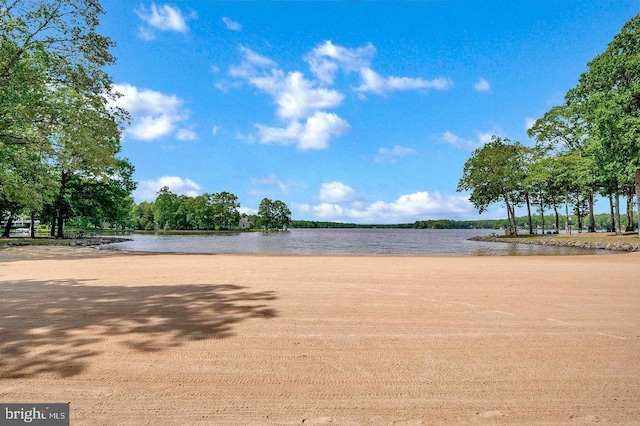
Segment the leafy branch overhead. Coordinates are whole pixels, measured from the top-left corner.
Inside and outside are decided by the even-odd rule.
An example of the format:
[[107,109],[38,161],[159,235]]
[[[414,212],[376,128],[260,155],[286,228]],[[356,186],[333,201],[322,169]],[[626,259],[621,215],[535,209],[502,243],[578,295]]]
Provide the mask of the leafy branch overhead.
[[[97,32],[100,15],[105,12],[97,0],[0,0],[0,150],[4,155],[0,155],[0,211],[8,211],[10,218],[21,210],[49,218],[57,227],[57,236],[62,237],[64,220],[80,211],[95,216],[123,209],[122,205],[130,202],[130,192],[134,185],[131,179],[133,166],[125,160],[117,158],[120,148],[120,130],[129,117],[126,111],[113,107],[110,101],[119,96],[113,91],[111,78],[103,68],[116,62],[109,50],[115,45],[113,41]],[[87,186],[100,185],[109,181],[123,190],[102,192],[102,205],[88,199],[80,200]],[[34,191],[38,196],[27,196]],[[114,219],[112,214],[103,217]],[[87,210],[93,204],[94,210]]]

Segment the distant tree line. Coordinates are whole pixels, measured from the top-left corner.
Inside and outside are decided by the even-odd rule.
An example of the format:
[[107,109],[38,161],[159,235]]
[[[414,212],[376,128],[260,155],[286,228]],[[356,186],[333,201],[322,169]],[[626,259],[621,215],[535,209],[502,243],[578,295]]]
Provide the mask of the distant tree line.
[[[527,227],[532,234],[534,225],[532,210],[540,215],[540,224],[547,225],[546,213],[551,212],[554,226],[558,229],[562,216],[567,232],[572,226],[581,229],[586,225],[589,231],[596,231],[596,222],[594,212],[595,197],[599,195],[610,200],[612,228],[619,233],[625,230],[633,230],[634,212],[634,197],[640,193],[640,15],[631,19],[614,38],[605,51],[588,64],[588,70],[580,76],[578,85],[567,92],[564,104],[552,108],[529,129],[529,135],[537,140],[535,147],[527,147],[517,142],[494,136],[491,142],[474,151],[466,163],[458,187],[458,191],[470,191],[470,200],[481,213],[494,203],[502,203],[507,209],[507,227],[515,234],[518,228],[515,216],[515,207],[522,206],[527,208]],[[570,211],[574,213],[577,223],[570,223]],[[622,209],[621,200],[626,197],[626,206]],[[621,209],[625,212],[626,220],[621,217]]]
[[[339,222],[291,220],[291,228],[332,229],[374,229],[372,228],[402,229],[508,229],[509,223],[508,219],[466,220],[438,219],[431,220],[420,220],[413,223],[389,224],[362,224]],[[558,230],[555,226],[555,216],[546,216],[544,226],[539,215],[532,217],[532,223],[536,230],[542,228],[550,232]],[[599,214],[594,216],[595,226],[597,230],[612,230],[611,216],[608,214]],[[529,216],[521,216],[515,218],[516,226],[520,229],[527,229],[529,222]],[[575,223],[579,222],[576,216],[572,214],[570,221]],[[622,224],[626,226],[627,217],[622,217]],[[565,218],[563,214],[559,214],[560,221],[564,222]],[[634,214],[634,220],[638,219]]]
[[[141,230],[230,230],[238,228],[241,216],[240,211],[241,206],[236,196],[230,192],[208,193],[197,196],[178,195],[170,191],[169,187],[163,187],[157,194],[156,199],[152,202],[143,202],[132,207],[131,212],[132,225],[134,229]],[[288,227],[291,222],[291,213],[285,203],[279,200],[273,201],[265,197],[261,202],[257,215],[245,215],[253,228],[280,229]]]
[[413,224],[362,224],[338,222],[319,221],[299,220],[293,220],[291,223],[291,227],[296,228],[310,228],[315,229],[330,228],[334,229],[341,228],[347,228],[351,229],[362,228],[400,228],[409,229],[413,227]]

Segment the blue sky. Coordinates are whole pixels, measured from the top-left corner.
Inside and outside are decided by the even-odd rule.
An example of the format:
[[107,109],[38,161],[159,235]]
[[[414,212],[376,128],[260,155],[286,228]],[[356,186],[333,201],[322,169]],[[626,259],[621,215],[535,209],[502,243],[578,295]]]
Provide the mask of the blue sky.
[[166,185],[175,193],[190,195],[227,191],[236,194],[245,213],[255,212],[262,198],[280,199],[289,205],[294,219],[371,223],[400,223],[443,218],[459,219],[502,218],[507,214],[499,204],[480,216],[456,186],[470,152],[496,135],[532,145],[525,132],[529,124],[563,99],[591,59],[603,51],[625,22],[640,12],[640,1],[435,1],[413,2],[328,1],[315,2],[191,1],[160,2],[105,0],[100,32],[116,41],[117,64],[108,69],[120,94],[119,104],[129,110],[133,119],[124,132],[122,153],[136,165],[136,202],[154,200],[156,191]]

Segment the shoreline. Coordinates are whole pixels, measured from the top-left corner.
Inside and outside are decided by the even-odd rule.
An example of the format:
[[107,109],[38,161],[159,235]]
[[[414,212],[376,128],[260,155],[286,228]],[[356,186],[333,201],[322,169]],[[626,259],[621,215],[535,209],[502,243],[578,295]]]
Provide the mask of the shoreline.
[[[380,254],[358,253],[339,254],[327,253],[308,254],[288,253],[238,253],[222,251],[218,252],[148,251],[143,250],[139,251],[107,247],[111,244],[132,241],[132,238],[113,236],[61,239],[39,238],[34,239],[24,238],[6,238],[0,239],[0,263],[3,259],[1,255],[3,251],[7,254],[10,248],[30,248],[34,255],[39,249],[48,247],[87,248],[94,249],[99,252],[105,252],[138,255],[148,254],[197,255],[201,254],[251,256],[294,256],[313,257],[317,256],[338,257],[370,257],[381,258],[386,257],[399,258],[414,257],[418,258],[427,257],[439,258],[452,257],[456,258],[479,257],[495,257],[512,256],[508,254],[485,254],[427,253],[423,254],[401,253],[384,253]],[[525,235],[519,236],[479,235],[468,238],[468,241],[474,241],[487,243],[518,244],[591,250],[591,253],[546,254],[521,254],[515,256],[554,256],[597,255],[597,251],[603,252],[640,252],[640,242],[635,234],[617,235],[613,233],[576,233],[571,235],[560,234],[550,235]],[[11,256],[14,260],[20,256],[15,252]]]
[[[637,234],[632,234],[628,236],[618,236],[613,233],[600,234],[594,233],[578,233],[570,235],[560,235],[506,236],[483,235],[470,238],[471,241],[491,242],[517,244],[525,244],[545,246],[571,247],[590,249],[630,252],[636,252],[640,251],[640,240],[638,240]],[[629,239],[629,241],[606,241],[606,238],[612,237],[619,239]]]

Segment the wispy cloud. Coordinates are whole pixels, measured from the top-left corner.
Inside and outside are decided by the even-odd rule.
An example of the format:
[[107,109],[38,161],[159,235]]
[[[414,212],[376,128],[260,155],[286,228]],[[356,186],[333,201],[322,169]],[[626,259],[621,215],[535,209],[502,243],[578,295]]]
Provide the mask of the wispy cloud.
[[[286,194],[290,192],[289,186],[290,185],[283,181],[274,174],[269,174],[268,176],[260,178],[251,178],[250,180],[252,184],[262,187],[272,187],[278,188],[279,191]],[[257,194],[262,193],[259,191],[252,191],[253,194]]]
[[333,44],[330,40],[316,47],[305,56],[304,60],[308,63],[313,74],[322,82],[326,84],[332,84],[338,71],[342,70],[348,73],[357,72],[360,78],[360,84],[355,90],[361,94],[368,93],[384,95],[397,91],[422,90],[430,89],[441,90],[448,90],[453,84],[450,79],[444,78],[427,79],[419,77],[399,77],[395,76],[383,77],[371,68],[371,63],[376,53],[376,47],[370,43],[358,48],[349,48]]
[[498,129],[494,129],[493,131],[483,132],[476,132],[476,140],[461,137],[449,131],[447,131],[442,134],[440,139],[444,142],[461,149],[472,151],[483,146],[485,144],[491,141],[491,140],[494,135],[503,137],[505,133]]
[[173,193],[195,197],[202,193],[202,187],[191,179],[174,176],[164,176],[151,180],[143,180],[139,181],[137,188],[133,193],[134,197],[137,202],[146,201],[151,201],[155,200],[158,191],[163,187],[168,187]]
[[270,126],[262,124],[256,124],[259,142],[265,144],[292,145],[302,150],[317,149],[326,149],[332,137],[342,135],[350,129],[350,125],[336,114],[325,111],[339,105],[344,100],[344,95],[338,91],[319,86],[317,82],[306,79],[302,73],[297,71],[287,73],[280,69],[276,62],[245,47],[240,47],[244,60],[238,65],[231,67],[229,73],[232,77],[239,78],[272,97],[276,106],[276,115],[286,124],[282,126]]
[[198,135],[192,129],[182,128],[177,131],[176,136],[177,139],[183,141],[193,141],[198,139]]
[[235,21],[234,21],[227,17],[223,17],[222,20],[225,25],[227,29],[234,31],[238,31],[236,32],[242,31],[242,27],[243,28],[241,24]]
[[[302,71],[285,71],[273,60],[241,45],[240,50],[243,57],[241,62],[229,68],[229,76],[248,84],[271,96],[276,106],[276,115],[283,125],[255,124],[259,141],[264,144],[291,145],[303,150],[312,149],[326,149],[333,138],[344,134],[350,130],[350,124],[336,113],[328,111],[340,106],[345,98],[345,94],[333,86],[337,72],[356,73],[360,86],[352,87],[361,99],[365,93],[384,95],[397,91],[436,89],[445,90],[452,86],[451,80],[444,78],[428,79],[405,77],[383,77],[371,68],[371,62],[376,53],[376,48],[370,43],[354,49],[336,45],[329,40],[313,49],[302,58],[309,66],[314,78],[308,79]],[[410,153],[397,150],[388,152],[382,151],[381,155],[385,156],[390,160]],[[219,81],[216,85],[219,89],[226,92],[234,87],[234,81]]]
[[356,90],[361,93],[371,92],[380,95],[384,95],[392,92],[399,91],[422,90],[427,89],[446,90],[453,86],[452,80],[444,78],[438,78],[430,80],[426,80],[422,78],[396,77],[393,76],[385,78],[370,68],[360,70],[361,84]]
[[279,70],[275,70],[268,76],[250,78],[249,83],[272,96],[278,106],[277,111],[278,116],[284,119],[297,119],[309,117],[315,114],[319,111],[336,107],[343,101],[344,95],[337,91],[320,87],[314,82],[308,80],[299,72],[291,72],[286,74]]
[[265,126],[266,125],[256,124],[258,130],[260,144],[294,145],[301,150],[317,150],[326,149],[332,137],[341,135],[346,133],[350,130],[350,126],[346,121],[334,114],[319,111],[312,116],[308,118],[303,122],[297,121],[293,121],[286,127],[282,128]]
[[[144,25],[139,28],[139,36],[146,40],[153,40],[156,35],[155,31],[168,31],[184,33],[188,32],[189,28],[187,25],[187,17],[178,8],[166,4],[158,6],[154,2],[148,7],[142,6],[135,11],[139,18],[143,21]],[[188,17],[195,18],[195,12],[192,12]]]
[[476,91],[483,92],[487,92],[491,90],[491,86],[489,82],[483,78],[481,78],[474,84],[474,88]]
[[332,84],[337,72],[342,69],[348,72],[357,71],[361,69],[368,69],[372,60],[376,53],[376,49],[374,45],[369,43],[362,47],[352,49],[341,46],[335,45],[329,40],[324,43],[316,47],[303,58],[308,63],[313,74],[323,83]]
[[296,203],[292,205],[296,214],[303,217],[312,217],[320,220],[339,221],[352,221],[360,223],[409,223],[419,220],[441,218],[459,218],[468,217],[476,214],[473,206],[465,195],[448,195],[435,192],[421,191],[403,195],[392,201],[385,201],[379,200],[372,203],[364,203],[365,197],[349,186],[340,182],[331,182],[322,185],[317,204]]
[[399,158],[410,155],[414,155],[418,153],[415,149],[405,147],[398,145],[393,146],[395,147],[389,148],[381,147],[378,151],[378,156],[373,161],[380,162],[390,162],[394,163]]
[[141,89],[128,84],[116,84],[113,89],[122,95],[114,103],[128,111],[132,118],[131,124],[124,133],[136,139],[149,141],[162,138],[178,131],[177,137],[182,140],[187,140],[196,134],[185,128],[178,129],[178,124],[189,119],[189,115],[184,106],[184,101],[175,95],[170,95],[148,89]]

